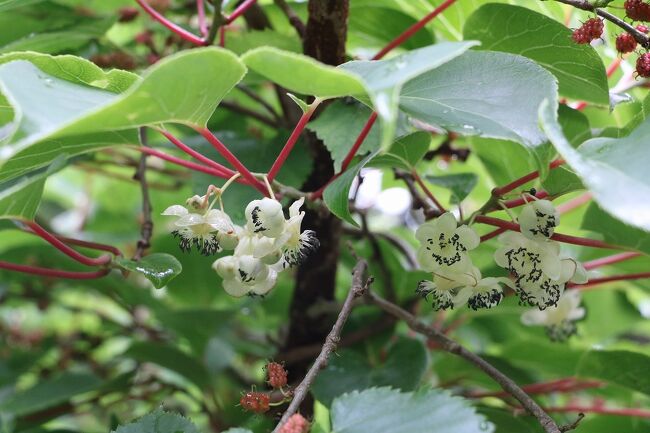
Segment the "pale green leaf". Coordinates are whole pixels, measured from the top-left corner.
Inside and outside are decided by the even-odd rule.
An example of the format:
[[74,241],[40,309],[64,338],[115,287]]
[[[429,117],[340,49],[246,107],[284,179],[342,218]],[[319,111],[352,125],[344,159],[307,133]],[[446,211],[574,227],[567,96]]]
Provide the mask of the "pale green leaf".
[[165,412],[160,409],[158,409],[153,412],[148,414],[134,422],[117,428],[111,433],[199,433],[199,431],[191,421],[178,414]]
[[650,182],[646,172],[650,162],[650,156],[644,144],[650,139],[650,121],[645,121],[627,137],[619,139],[609,138],[597,138],[586,141],[577,150],[573,148],[564,135],[557,121],[555,109],[552,105],[544,104],[540,109],[540,120],[547,135],[557,150],[592,193],[595,201],[606,211],[623,222],[650,232]]
[[422,158],[428,150],[431,142],[431,134],[429,133],[420,131],[401,138],[394,142],[390,148],[386,153],[377,156],[368,164],[372,166],[394,168],[401,168],[409,171],[413,170],[415,166]]
[[490,3],[482,6],[469,17],[464,26],[464,39],[481,40],[481,50],[501,51],[524,56],[533,60],[557,77],[560,94],[567,97],[607,106],[609,105],[609,89],[604,65],[596,50],[589,44],[577,45],[571,38],[571,30],[561,23],[523,6]]
[[331,407],[332,429],[333,433],[365,433],[370,432],[417,433],[493,433],[494,426],[486,421],[485,417],[477,413],[468,400],[452,396],[448,392],[435,389],[416,393],[404,393],[388,388],[373,388],[365,391],[346,394],[336,399]]
[[452,194],[452,202],[458,203],[465,199],[474,188],[478,182],[478,178],[476,174],[472,173],[459,173],[457,174],[453,174],[441,176],[435,176],[427,175],[426,178],[430,183],[450,190]]
[[578,376],[594,378],[602,380],[650,395],[650,377],[647,373],[650,362],[650,356],[635,352],[618,350],[614,351],[603,351],[593,350],[586,353],[579,362],[577,369]]

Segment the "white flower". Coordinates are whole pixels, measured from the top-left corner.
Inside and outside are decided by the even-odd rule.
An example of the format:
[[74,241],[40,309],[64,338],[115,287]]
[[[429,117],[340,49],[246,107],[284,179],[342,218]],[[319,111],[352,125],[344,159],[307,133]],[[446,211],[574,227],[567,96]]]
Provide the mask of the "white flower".
[[418,285],[416,292],[427,299],[431,296],[433,300],[432,306],[436,310],[458,307],[467,303],[468,307],[474,310],[481,308],[491,308],[499,304],[503,298],[503,293],[500,284],[506,279],[492,277],[482,278],[480,270],[473,265],[469,272],[443,272],[435,273],[432,281],[421,281]]
[[521,320],[523,324],[531,326],[538,325],[545,326],[547,333],[552,340],[562,341],[575,334],[577,329],[575,322],[584,318],[586,312],[584,308],[580,307],[581,298],[579,290],[568,290],[561,297],[556,306],[549,307],[542,311],[538,309],[532,309],[522,313]]
[[[180,238],[179,245],[182,251],[187,252],[191,250],[192,244],[204,255],[211,255],[223,250],[219,240],[226,240],[235,233],[235,227],[227,214],[220,210],[211,209],[206,211],[199,208],[199,213],[190,212],[186,207],[179,205],[174,205],[167,208],[161,215],[178,217],[174,224],[177,229],[172,232],[172,236]],[[193,198],[188,201],[188,205],[197,208],[190,203]],[[233,241],[229,240],[228,244],[232,245]]]
[[246,227],[250,232],[273,238],[280,236],[285,231],[285,219],[282,206],[277,200],[266,198],[262,198],[264,199],[251,201],[246,208],[245,213],[247,221]]
[[239,256],[235,255],[220,258],[213,263],[212,267],[223,280],[223,286],[226,292],[232,296],[237,297],[241,297],[245,295],[257,295],[262,296],[269,292],[275,284],[277,279],[277,272],[257,258],[247,255]]
[[523,207],[518,219],[521,229],[521,233],[526,237],[530,239],[544,240],[552,236],[555,228],[559,225],[560,219],[559,213],[551,202],[547,200],[536,200],[527,204]]
[[514,277],[514,288],[522,302],[543,309],[557,303],[568,281],[579,283],[586,281],[586,272],[580,263],[570,258],[561,258],[559,254],[560,248],[558,242],[548,241],[537,241],[529,239],[520,233],[512,232],[506,232],[499,237],[500,242],[505,244],[494,253],[494,259],[498,265],[509,270]]
[[314,251],[320,246],[319,242],[314,231],[310,230],[301,231],[301,226],[305,213],[299,211],[304,202],[304,196],[291,205],[289,211],[289,218],[286,222],[285,233],[289,236],[282,247],[282,259],[279,265],[282,269],[299,265]]
[[465,225],[457,227],[456,219],[451,213],[447,212],[436,219],[420,226],[416,232],[416,238],[422,243],[418,253],[418,260],[422,268],[427,271],[434,272],[441,269],[456,272],[462,272],[471,270],[471,261],[467,252],[479,246],[480,239],[474,230]]

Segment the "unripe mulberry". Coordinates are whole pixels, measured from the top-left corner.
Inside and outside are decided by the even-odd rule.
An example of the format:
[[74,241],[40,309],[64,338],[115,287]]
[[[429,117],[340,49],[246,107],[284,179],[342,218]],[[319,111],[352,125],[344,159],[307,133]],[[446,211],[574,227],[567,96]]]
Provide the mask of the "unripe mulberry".
[[636,66],[636,73],[640,76],[645,78],[650,77],[650,53],[644,53],[637,59]]
[[624,8],[626,12],[626,16],[630,19],[634,21],[650,21],[650,4],[646,3],[642,0],[626,0],[624,4]]
[[282,426],[279,431],[279,433],[308,433],[310,426],[309,422],[300,414],[296,413],[289,418]]
[[649,29],[648,28],[647,26],[643,25],[637,25],[636,28],[639,31],[645,34],[647,34]]
[[267,373],[267,382],[271,387],[275,389],[279,389],[287,385],[287,372],[281,364],[276,362],[269,362],[265,368]]
[[616,41],[616,48],[619,53],[628,53],[633,51],[636,47],[637,43],[634,37],[628,33],[624,33],[617,36]]
[[583,25],[579,28],[573,31],[572,38],[576,43],[581,44],[587,44],[596,39],[600,38],[602,35],[604,27],[603,21],[598,18],[591,18],[583,23]]
[[139,10],[134,7],[127,6],[119,9],[118,12],[118,21],[122,23],[130,22],[134,20],[139,14]]
[[243,394],[240,400],[240,404],[244,410],[260,414],[267,412],[270,408],[270,399],[269,395],[261,392],[250,391]]

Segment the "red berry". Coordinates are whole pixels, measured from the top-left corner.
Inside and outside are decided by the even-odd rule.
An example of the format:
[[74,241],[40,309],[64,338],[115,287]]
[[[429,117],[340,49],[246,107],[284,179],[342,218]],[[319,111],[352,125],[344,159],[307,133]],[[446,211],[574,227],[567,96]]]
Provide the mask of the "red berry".
[[270,398],[267,394],[260,392],[250,391],[243,394],[240,400],[240,404],[244,410],[260,414],[268,411],[270,407]]
[[628,53],[633,51],[636,47],[637,43],[634,37],[628,33],[624,33],[617,36],[616,41],[616,48],[619,53]]
[[296,413],[289,418],[282,426],[279,431],[279,433],[308,433],[310,426],[309,422],[300,414]]
[[139,10],[137,8],[133,7],[125,6],[127,7],[123,7],[118,10],[118,17],[119,15],[118,21],[124,23],[133,21],[139,14]]
[[650,77],[650,53],[644,53],[637,59],[636,66],[636,72],[638,76],[645,77]]
[[604,27],[603,21],[598,18],[592,18],[584,22],[582,26],[574,31],[572,35],[572,39],[579,44],[587,44],[596,39],[600,38],[602,35]]
[[287,385],[287,372],[281,364],[276,362],[269,362],[265,367],[267,374],[267,382],[272,388],[277,389],[281,388]]
[[146,30],[142,32],[141,32],[136,35],[134,39],[136,43],[148,46],[152,44],[153,42],[152,36],[153,36],[151,31]]
[[650,21],[650,4],[646,3],[642,0],[625,0],[624,7],[626,12],[626,16],[632,20],[637,21]]
[[648,33],[648,27],[644,25],[637,25],[636,28],[639,31],[643,33]]

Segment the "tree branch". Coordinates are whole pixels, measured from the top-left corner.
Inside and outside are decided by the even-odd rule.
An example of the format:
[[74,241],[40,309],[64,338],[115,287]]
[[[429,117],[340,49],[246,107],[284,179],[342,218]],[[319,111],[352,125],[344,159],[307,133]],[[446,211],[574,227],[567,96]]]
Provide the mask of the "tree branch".
[[411,329],[437,341],[442,349],[458,356],[473,364],[484,372],[494,380],[507,392],[520,402],[525,409],[537,418],[546,433],[561,433],[560,429],[553,419],[527,394],[512,380],[481,357],[471,352],[456,342],[452,340],[434,328],[427,325],[399,306],[380,297],[370,290],[365,294],[368,301],[376,305],[386,312],[399,319],[404,320]]
[[594,12],[599,16],[609,21],[618,26],[634,37],[639,44],[645,48],[650,48],[650,37],[639,31],[633,26],[616,16],[602,9],[597,8],[587,0],[555,0],[558,2],[566,4],[582,10]]
[[341,333],[344,325],[348,318],[353,308],[353,301],[365,293],[372,279],[364,280],[364,275],[368,266],[366,260],[359,260],[353,270],[352,275],[352,285],[336,321],[326,339],[318,356],[300,384],[295,388],[293,399],[274,430],[274,433],[278,432],[282,426],[292,415],[296,413],[314,381],[321,369],[325,367],[330,355],[336,348],[340,340]]
[[286,16],[289,22],[294,28],[302,40],[304,39],[306,32],[306,28],[304,23],[300,19],[295,12],[287,3],[285,0],[274,0],[275,5],[279,7]]
[[279,126],[279,122],[256,111],[243,106],[235,102],[227,101],[222,101],[219,106],[233,112],[245,115],[252,118],[273,128],[277,128]]
[[[141,259],[146,251],[150,246],[150,242],[153,232],[152,209],[149,194],[149,186],[147,182],[146,175],[147,166],[146,165],[147,154],[143,153],[140,157],[139,165],[133,178],[140,183],[142,199],[142,213],[141,236],[137,243],[136,251],[132,259],[137,261]],[[145,127],[139,129],[140,138],[143,145],[147,146],[147,135]]]

